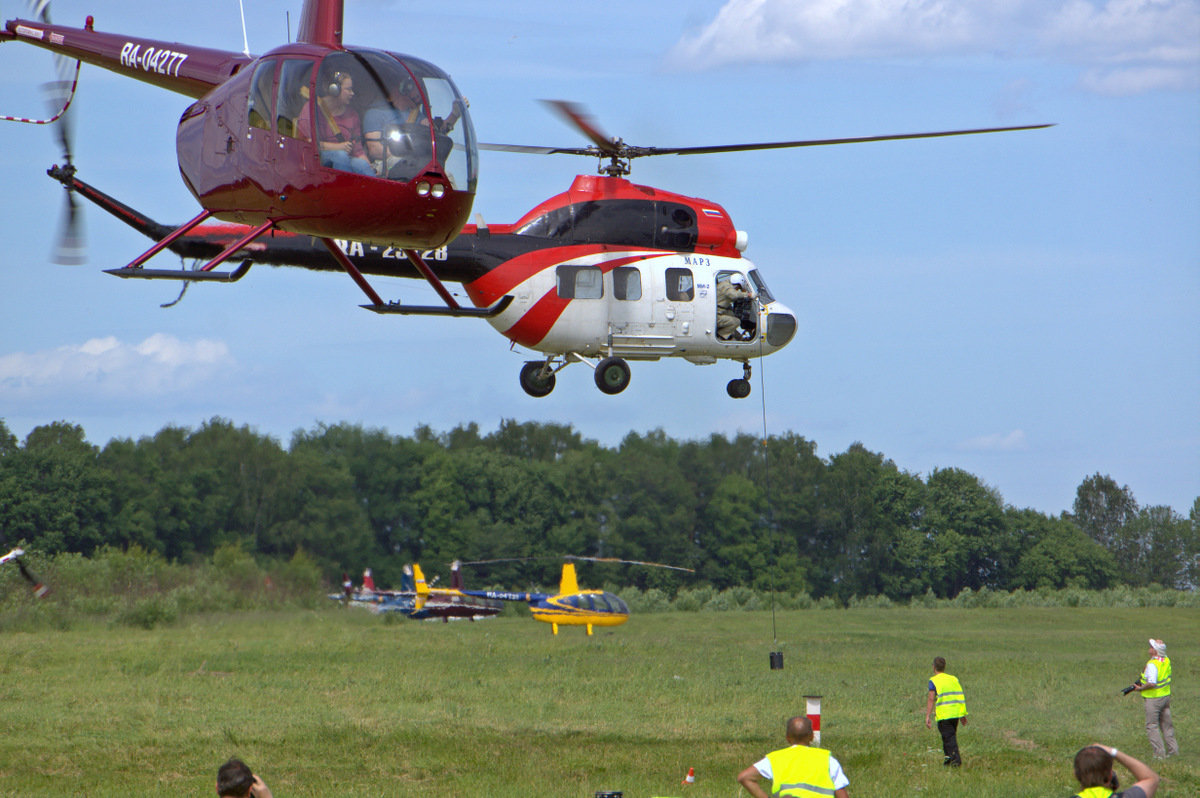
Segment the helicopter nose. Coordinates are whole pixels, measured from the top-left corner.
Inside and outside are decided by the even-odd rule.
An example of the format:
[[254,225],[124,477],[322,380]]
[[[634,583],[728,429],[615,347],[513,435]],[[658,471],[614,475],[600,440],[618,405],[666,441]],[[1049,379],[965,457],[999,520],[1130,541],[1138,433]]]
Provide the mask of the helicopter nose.
[[796,317],[790,309],[778,303],[773,303],[769,309],[766,322],[766,339],[768,344],[775,348],[781,348],[788,344],[794,336],[797,326]]

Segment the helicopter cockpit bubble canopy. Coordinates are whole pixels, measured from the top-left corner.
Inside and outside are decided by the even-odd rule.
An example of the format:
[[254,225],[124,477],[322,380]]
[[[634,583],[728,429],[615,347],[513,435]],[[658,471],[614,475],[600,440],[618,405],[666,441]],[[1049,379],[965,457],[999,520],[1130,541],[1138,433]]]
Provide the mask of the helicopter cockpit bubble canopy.
[[324,117],[321,98],[334,92],[334,86],[348,77],[352,79],[353,93],[348,99],[350,112],[359,116],[365,153],[379,177],[407,182],[428,171],[439,172],[448,178],[454,190],[474,193],[477,181],[478,157],[477,143],[465,99],[447,74],[431,63],[415,58],[382,51],[356,48],[334,52],[323,58],[317,70],[315,112]]

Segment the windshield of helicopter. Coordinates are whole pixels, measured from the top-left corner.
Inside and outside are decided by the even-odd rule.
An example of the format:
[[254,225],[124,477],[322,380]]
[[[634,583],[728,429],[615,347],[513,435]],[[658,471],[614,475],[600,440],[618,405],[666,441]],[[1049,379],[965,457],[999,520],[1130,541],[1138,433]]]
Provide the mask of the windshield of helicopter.
[[379,177],[408,182],[428,169],[444,173],[455,190],[475,191],[477,176],[477,146],[466,102],[447,75],[430,63],[381,51],[355,50],[328,56],[322,64],[321,74],[344,70],[356,78],[352,110],[360,115],[365,156]]
[[754,269],[749,272],[749,276],[755,287],[759,299],[762,304],[767,304],[774,302],[774,298],[757,269]]

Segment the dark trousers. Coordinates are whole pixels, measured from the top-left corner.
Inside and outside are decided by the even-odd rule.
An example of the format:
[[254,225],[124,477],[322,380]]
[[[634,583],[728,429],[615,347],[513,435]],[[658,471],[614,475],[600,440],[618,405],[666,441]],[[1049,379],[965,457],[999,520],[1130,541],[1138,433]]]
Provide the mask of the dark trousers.
[[937,727],[941,736],[945,758],[944,764],[957,766],[962,764],[956,737],[957,728],[959,723],[959,718],[952,718],[937,721]]

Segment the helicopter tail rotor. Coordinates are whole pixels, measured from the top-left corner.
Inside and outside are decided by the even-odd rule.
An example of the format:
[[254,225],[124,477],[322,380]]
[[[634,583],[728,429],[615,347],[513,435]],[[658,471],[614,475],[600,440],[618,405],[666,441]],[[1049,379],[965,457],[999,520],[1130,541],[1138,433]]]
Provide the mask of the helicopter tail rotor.
[[55,80],[42,85],[43,91],[51,112],[58,114],[55,126],[63,156],[64,164],[60,167],[56,165],[55,169],[60,170],[66,179],[62,180],[67,195],[61,216],[58,236],[53,255],[53,262],[63,265],[78,265],[86,262],[86,251],[84,242],[82,213],[70,181],[74,174],[72,116],[66,112],[74,93],[75,82],[71,80]]

